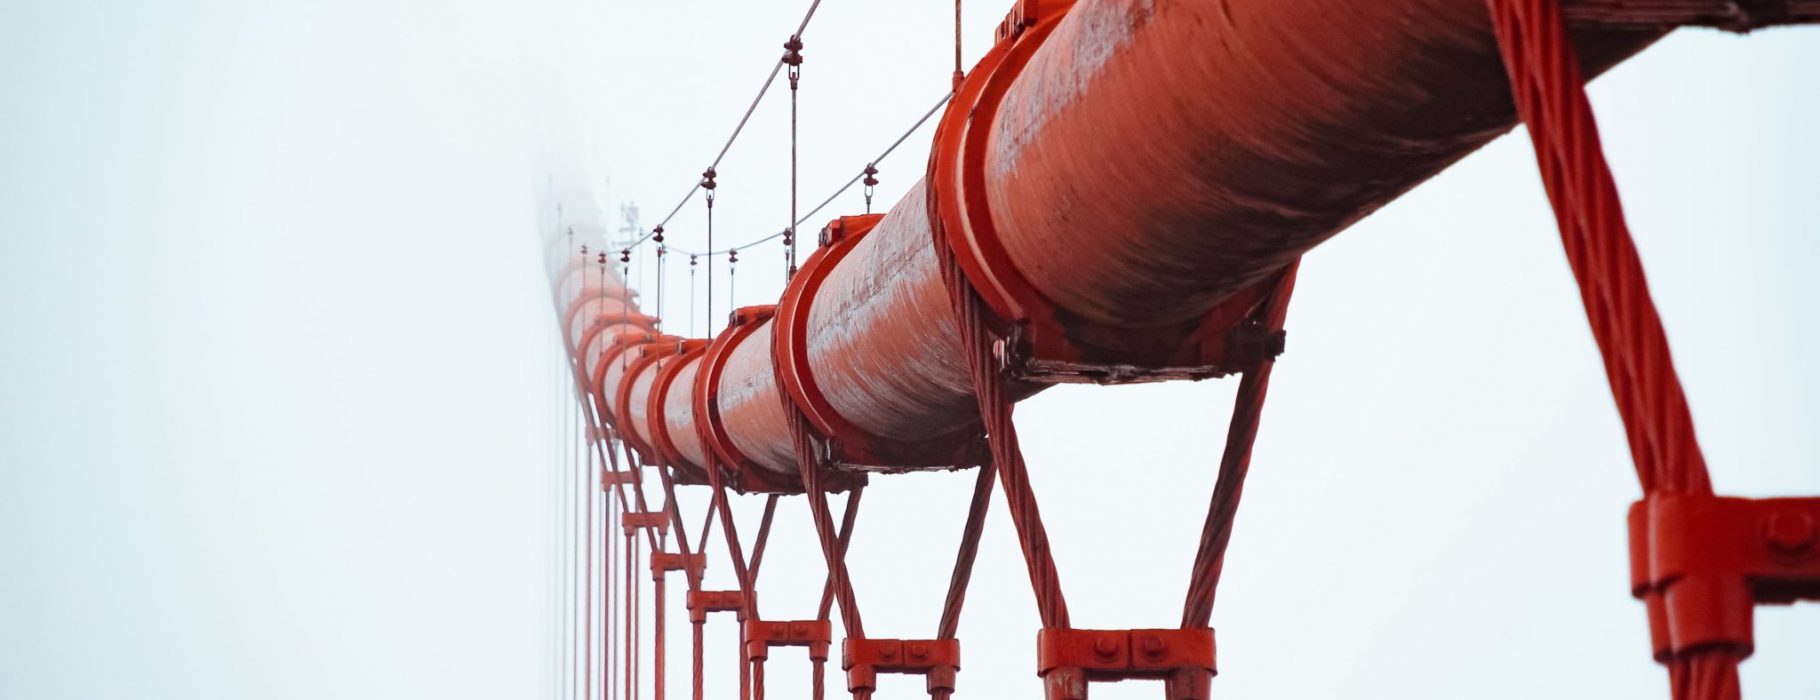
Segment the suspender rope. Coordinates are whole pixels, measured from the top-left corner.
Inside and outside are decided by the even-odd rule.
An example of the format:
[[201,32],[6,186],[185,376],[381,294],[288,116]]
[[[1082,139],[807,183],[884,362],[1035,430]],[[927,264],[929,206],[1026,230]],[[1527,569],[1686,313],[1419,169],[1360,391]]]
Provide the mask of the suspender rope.
[[[1632,593],[1646,603],[1654,658],[1668,666],[1672,695],[1678,700],[1734,700],[1741,695],[1737,665],[1754,651],[1753,606],[1820,599],[1820,559],[1788,556],[1812,544],[1814,519],[1820,518],[1820,498],[1753,499],[1715,496],[1689,411],[1600,140],[1575,51],[1557,0],[1488,0],[1518,114],[1529,129],[1541,175],[1625,432],[1645,497],[1630,509]],[[1772,11],[1761,15],[1743,13],[1743,27],[1817,19]]]
[[801,52],[803,44],[799,34],[792,35],[784,45],[786,51],[781,61],[787,65],[790,96],[790,224],[786,231],[784,242],[786,249],[786,281],[796,272],[796,237],[798,194],[798,91],[800,79],[800,69],[803,59]]
[[[1251,367],[1243,371],[1227,433],[1226,441],[1212,498],[1193,566],[1181,624],[1182,630],[1208,627],[1225,555],[1248,469],[1266,395],[1271,371],[1275,363],[1274,352],[1264,352],[1253,358]],[[1277,286],[1258,313],[1240,329],[1252,329],[1252,336],[1267,338],[1281,334],[1299,262],[1283,272]]]
[[705,191],[706,213],[706,242],[708,251],[705,270],[706,288],[705,322],[710,328],[714,328],[712,281],[713,242],[714,238],[713,217],[717,185],[715,168],[711,167],[704,171],[701,186]]
[[[1712,489],[1684,395],[1600,143],[1573,43],[1567,40],[1559,4],[1552,0],[1490,0],[1491,13],[1519,115],[1528,126],[1542,177],[1623,424],[1646,500],[1659,494],[1712,495]],[[1725,645],[1706,645],[1666,659],[1674,698],[1685,700],[1733,700],[1741,695],[1736,666],[1743,656]]]

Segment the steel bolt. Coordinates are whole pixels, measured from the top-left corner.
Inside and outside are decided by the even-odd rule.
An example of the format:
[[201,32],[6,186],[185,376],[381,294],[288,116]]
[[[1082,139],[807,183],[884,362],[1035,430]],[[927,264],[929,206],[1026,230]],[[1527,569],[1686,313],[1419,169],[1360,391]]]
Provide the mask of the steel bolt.
[[923,643],[918,642],[907,645],[907,652],[910,657],[914,659],[923,659],[927,657],[929,652],[927,645]]
[[1096,655],[1100,657],[1109,659],[1115,656],[1119,651],[1118,646],[1115,641],[1107,637],[1100,637],[1093,642],[1093,650]]
[[1156,659],[1162,657],[1167,651],[1167,647],[1163,640],[1153,635],[1143,635],[1140,641],[1140,647],[1144,655],[1151,659]]
[[1807,550],[1814,544],[1816,532],[1813,518],[1806,513],[1784,511],[1772,514],[1765,524],[1764,536],[1772,548],[1785,553],[1793,554]]

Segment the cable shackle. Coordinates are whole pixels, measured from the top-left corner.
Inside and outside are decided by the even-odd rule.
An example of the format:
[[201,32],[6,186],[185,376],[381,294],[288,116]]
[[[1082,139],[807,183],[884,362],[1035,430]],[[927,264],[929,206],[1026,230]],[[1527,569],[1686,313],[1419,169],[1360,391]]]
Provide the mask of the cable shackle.
[[802,50],[804,45],[799,35],[793,34],[784,44],[785,52],[781,60],[788,68],[787,75],[792,90],[797,90],[800,74],[800,67],[803,61]]
[[872,201],[874,194],[875,188],[879,181],[876,176],[879,172],[876,167],[876,161],[868,163],[863,172],[863,194],[865,202],[865,214],[872,214]]

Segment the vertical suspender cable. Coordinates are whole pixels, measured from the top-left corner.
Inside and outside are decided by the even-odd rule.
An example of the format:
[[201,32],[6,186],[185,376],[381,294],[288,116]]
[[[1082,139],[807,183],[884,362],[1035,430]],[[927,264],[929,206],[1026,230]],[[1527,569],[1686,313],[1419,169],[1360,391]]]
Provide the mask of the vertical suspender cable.
[[[604,415],[598,411],[589,387],[588,416],[595,426],[595,433],[590,443],[591,457],[595,467],[595,483],[590,487],[597,490],[603,506],[599,530],[601,542],[598,548],[602,558],[599,572],[601,613],[600,650],[599,655],[601,668],[599,697],[604,700],[609,694],[612,675],[612,637],[613,545],[612,538],[616,513],[623,509],[624,497],[616,484],[610,492],[608,475],[619,472],[617,460],[611,459],[611,448],[616,438]],[[631,297],[627,294],[620,297],[622,318],[621,324],[629,324],[632,304]],[[597,259],[603,278],[602,288],[607,288],[608,256],[603,249]],[[592,376],[592,367],[585,369],[587,376]],[[616,495],[621,503],[614,503]]]
[[[576,597],[575,607],[571,614],[579,613],[586,594],[586,575],[582,568],[582,529],[584,525],[582,513],[583,505],[579,500],[585,497],[585,476],[582,471],[580,460],[582,453],[580,447],[583,436],[583,418],[578,406],[573,412],[570,466],[575,470],[576,490],[572,513],[574,522],[573,545],[577,550],[574,564],[573,593]],[[579,618],[572,622],[574,647],[572,664],[571,697],[586,698],[581,694],[582,652],[582,637],[583,633]],[[575,402],[579,402],[580,396],[574,396]]]
[[712,284],[713,234],[713,210],[717,185],[715,168],[711,167],[704,172],[701,187],[705,190],[706,212],[706,223],[707,259],[705,271],[706,287],[705,293],[706,299],[704,322],[710,330],[715,324],[712,312],[713,303]]
[[787,250],[786,281],[796,272],[796,237],[798,193],[798,92],[802,59],[801,51],[803,45],[799,34],[793,34],[785,44],[786,52],[782,60],[788,67],[787,75],[790,89],[790,222],[785,238]]
[[601,636],[603,676],[601,687],[601,700],[610,700],[614,689],[614,658],[612,654],[612,641],[615,622],[614,607],[611,585],[615,568],[613,526],[616,521],[616,503],[607,493],[606,486],[607,480],[603,475],[602,492],[605,505],[605,512],[602,525],[602,584],[601,597],[604,619]]
[[570,395],[563,397],[562,427],[559,437],[562,443],[558,456],[562,503],[562,521],[559,526],[562,533],[563,561],[561,573],[562,577],[563,619],[561,628],[563,664],[561,671],[560,688],[572,692],[572,679],[571,670],[574,666],[573,652],[575,647],[572,632],[574,625],[574,565],[576,541],[573,531],[575,518],[569,469],[572,460],[570,453],[574,444],[572,432],[575,421],[572,415],[577,409]]
[[[583,644],[583,698],[591,699],[593,684],[593,587],[593,547],[595,491],[592,487],[592,465],[596,462],[585,448],[582,452],[582,488],[586,501],[584,546],[583,593],[584,601]],[[599,271],[598,289],[602,299],[606,298],[606,272],[603,266]],[[591,445],[595,437],[595,426],[590,422],[583,435],[586,445]],[[588,398],[579,394],[575,397],[578,404]],[[582,264],[586,262],[584,246]],[[585,281],[585,266],[582,274]]]
[[[1646,280],[1598,134],[1596,121],[1586,96],[1580,61],[1556,0],[1488,0],[1518,115],[1528,127],[1546,192],[1554,211],[1563,245],[1627,435],[1634,465],[1646,497],[1662,494],[1710,496],[1713,491],[1687,403],[1672,360],[1663,325],[1649,293]],[[1668,658],[1671,691],[1676,700],[1735,700],[1741,693],[1738,672],[1739,657],[1722,645],[1713,645]]]
[[[636,541],[633,531],[629,528],[624,528],[622,598],[622,624],[624,628],[623,660],[622,664],[623,684],[622,699],[627,700],[635,700],[636,652],[637,641],[636,612],[633,598],[634,568],[633,564],[635,555]],[[627,469],[637,473],[638,465],[628,462]],[[629,513],[633,510],[628,506],[625,511]]]
[[957,92],[964,77],[962,58],[962,0],[955,0],[954,7],[954,55],[953,88]]

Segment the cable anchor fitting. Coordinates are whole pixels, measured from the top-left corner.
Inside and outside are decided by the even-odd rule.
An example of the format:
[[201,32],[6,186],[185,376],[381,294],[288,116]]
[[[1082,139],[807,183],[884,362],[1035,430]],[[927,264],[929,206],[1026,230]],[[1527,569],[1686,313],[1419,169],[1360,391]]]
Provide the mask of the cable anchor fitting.
[[863,194],[865,201],[865,213],[870,214],[875,187],[880,181],[875,177],[878,173],[875,161],[867,164],[863,172]]
[[793,35],[784,43],[785,53],[780,60],[788,66],[788,76],[791,90],[797,90],[800,76],[800,67],[803,61],[801,51],[804,45],[799,35]]

